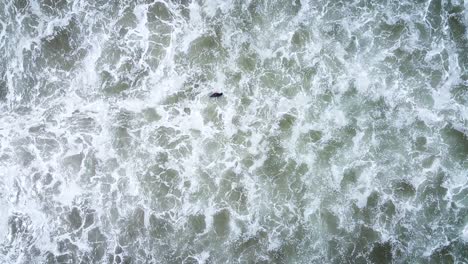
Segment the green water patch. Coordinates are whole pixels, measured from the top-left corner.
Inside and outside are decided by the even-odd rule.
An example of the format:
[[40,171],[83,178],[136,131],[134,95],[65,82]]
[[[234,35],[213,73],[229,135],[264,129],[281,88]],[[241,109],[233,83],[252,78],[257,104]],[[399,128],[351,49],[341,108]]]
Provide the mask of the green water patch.
[[167,168],[164,164],[157,165],[153,165],[148,168],[145,173],[141,180],[142,187],[151,199],[151,206],[156,210],[164,212],[176,207],[180,206],[180,200],[181,194],[180,183],[181,179],[178,171],[171,168]]
[[[190,135],[183,134],[179,131],[171,127],[158,126],[149,134],[146,140],[145,144],[149,144],[154,147],[164,149],[165,153],[159,153],[155,156],[159,159],[159,157],[164,157],[168,155],[173,159],[181,159],[186,158],[191,155],[193,150],[193,146]],[[194,135],[198,138],[200,136]],[[165,161],[168,158],[164,158]]]
[[136,115],[135,113],[128,111],[124,109],[120,109],[114,116],[114,122],[111,128],[112,138],[112,146],[116,151],[121,158],[126,159],[130,157],[132,148],[134,142],[135,135],[133,129],[134,125],[136,125],[135,121]]
[[427,150],[427,138],[423,136],[419,136],[415,139],[414,143],[415,149],[419,151],[423,151]]
[[405,21],[401,20],[399,20],[393,23],[389,23],[386,21],[382,21],[382,23],[377,27],[375,32],[374,33],[375,35],[380,37],[382,42],[388,44],[387,48],[388,47],[390,47],[395,44],[395,42],[399,40],[405,32],[406,24],[405,26]]
[[42,12],[46,13],[45,14],[53,16],[54,15],[60,15],[68,11],[69,7],[69,2],[65,0],[44,0],[39,3]]
[[149,55],[147,59],[149,66],[156,70],[159,65],[161,61],[166,54],[166,49],[169,48],[172,39],[173,27],[170,23],[173,19],[173,14],[165,4],[161,2],[155,2],[148,10],[148,21],[147,25],[150,32],[154,32],[156,33],[151,33],[148,41],[149,49]]
[[[450,36],[456,45],[458,50],[459,54],[468,54],[468,43],[467,26],[465,20],[464,14],[466,11],[464,7],[460,5],[461,6],[455,6],[449,11],[448,24],[450,31]],[[460,56],[458,59],[460,68],[464,69],[468,69],[468,60],[467,56]]]
[[463,42],[466,42],[466,25],[462,22],[464,22],[463,13],[464,15],[465,8],[461,5],[453,5],[453,3],[451,3],[447,6],[450,6],[450,9],[448,11],[449,16],[448,19],[448,23],[451,34],[452,39],[458,44],[463,44]]
[[164,239],[168,237],[172,233],[174,232],[174,229],[171,223],[163,218],[155,216],[156,215],[152,214],[149,219],[149,233],[152,238],[160,239]]
[[143,65],[140,67],[134,67],[135,60],[143,56],[143,51],[140,49],[125,49],[119,46],[119,42],[115,42],[111,41],[111,44],[104,46],[101,56],[98,59],[96,68],[99,77],[101,92],[107,97],[119,96],[124,97],[137,93],[149,75],[149,69]]
[[213,217],[213,224],[214,232],[217,237],[223,237],[229,234],[230,228],[230,214],[228,210],[224,209],[215,214]]
[[173,15],[171,11],[165,3],[161,2],[154,2],[148,9],[148,21],[151,22],[157,20],[168,22],[169,22],[173,19]]
[[156,122],[160,120],[161,119],[161,115],[153,108],[144,108],[142,112],[144,118],[149,122]]
[[373,263],[392,263],[393,256],[392,251],[393,248],[391,243],[389,242],[386,242],[382,243],[374,243],[371,252],[369,256],[370,261]]
[[309,131],[300,135],[297,144],[297,150],[301,153],[309,153],[311,149],[318,146],[318,145],[323,136],[323,132],[318,130],[309,130]]
[[244,53],[237,59],[239,67],[243,72],[250,73],[254,72],[257,67],[258,61],[258,55],[254,53],[249,53],[251,54],[245,53]]
[[215,35],[206,35],[198,38],[193,41],[192,42],[189,49],[188,54],[189,59],[192,64],[197,64],[204,65],[216,63],[220,63],[225,56],[225,51],[221,44],[221,41],[219,37]]
[[451,157],[455,158],[457,162],[459,162],[461,166],[465,167],[468,166],[468,136],[464,133],[454,128],[451,125],[447,125],[441,130],[441,134],[445,143],[447,144],[449,151]]
[[223,125],[223,117],[222,110],[221,108],[214,104],[210,104],[205,109],[204,108],[202,113],[204,122],[206,124],[212,124],[216,126],[217,127],[222,127]]
[[245,238],[241,238],[234,242],[231,249],[235,256],[241,260],[245,261],[249,261],[254,260],[258,258],[258,252],[261,252],[267,243],[268,236],[266,232],[261,231],[253,236]]
[[446,209],[447,203],[448,201],[446,200],[447,188],[443,185],[447,177],[445,173],[440,171],[424,182],[418,187],[417,192],[417,197],[418,201],[424,205],[423,214],[421,217],[425,217],[423,221],[429,221],[440,218]]
[[292,112],[291,114],[287,113],[289,114],[284,114],[279,121],[279,129],[283,132],[290,132],[293,127],[295,124],[297,118]]
[[324,223],[325,223],[326,227],[327,230],[329,234],[337,234],[339,231],[340,222],[339,217],[337,217],[334,213],[329,210],[325,209],[322,209],[320,213],[321,218]]
[[392,189],[395,194],[401,199],[409,199],[415,196],[416,192],[416,188],[409,182],[405,180],[397,180],[392,183]]
[[433,34],[436,33],[440,33],[442,29],[443,24],[443,10],[442,1],[440,0],[431,0],[428,7],[428,15],[426,19],[427,19],[431,26],[431,30]]
[[199,234],[205,232],[206,228],[207,228],[206,224],[205,215],[201,214],[196,214],[198,215],[191,215],[189,218],[188,222],[191,229],[194,233]]
[[304,26],[302,27],[301,27],[295,31],[291,38],[291,47],[293,51],[303,51],[311,39],[310,33]]
[[105,235],[96,227],[88,232],[88,242],[89,242],[92,249],[91,252],[90,260],[93,262],[97,262],[101,260],[104,256],[106,251],[107,245],[107,239]]
[[[459,85],[454,85],[451,90],[452,98],[458,103],[462,105],[468,105],[468,85],[464,84],[457,84]],[[468,82],[468,74],[464,77],[466,82],[467,80]]]
[[349,189],[349,188],[353,188],[359,178],[360,174],[360,170],[357,168],[349,168],[351,169],[347,169],[343,172],[343,176],[340,182],[340,186],[343,191],[345,191]]
[[325,24],[320,28],[320,32],[325,39],[331,39],[343,45],[349,41],[348,34],[348,32],[345,27],[341,22],[335,21],[331,21]]
[[329,166],[333,159],[333,157],[341,153],[346,146],[345,142],[341,139],[337,138],[333,138],[324,142],[319,145],[315,152],[316,152],[317,156],[317,163],[322,167],[329,167]]
[[230,209],[239,214],[247,215],[249,209],[247,204],[248,200],[248,191],[241,182],[242,176],[236,173],[231,170],[228,170],[220,175],[221,179],[219,181],[218,190],[217,194],[216,201],[221,204],[226,204]]
[[[351,259],[354,263],[366,263],[370,262],[369,260],[369,256],[372,251],[369,251],[367,245],[371,245],[379,243],[379,234],[372,228],[365,225],[357,226],[355,231],[356,235],[353,242],[346,244],[345,248],[345,255],[348,255],[347,259]],[[338,255],[338,259],[343,258],[342,255]]]
[[250,2],[247,8],[248,11],[253,23],[256,25],[263,26],[269,23],[271,17],[275,17],[282,16],[289,18],[294,17],[298,13],[302,6],[301,2],[297,0],[285,2],[271,3],[264,0],[255,0]]
[[405,50],[401,48],[399,48],[394,51],[394,54],[396,61],[392,62],[391,59],[389,62],[395,65],[398,69],[404,76],[411,77],[420,76],[419,70],[425,66],[419,67],[424,60],[425,56],[427,52],[426,50],[417,50],[417,49],[410,51]]
[[286,162],[283,158],[283,156],[285,149],[281,144],[281,139],[277,136],[272,136],[267,139],[268,144],[268,149],[266,153],[266,159],[263,164],[260,174],[264,175],[268,177],[273,177],[278,174],[281,170],[286,164]]
[[[129,6],[124,9],[120,12],[122,13],[117,21],[116,26],[121,28],[119,33],[122,33],[121,29],[122,30],[126,30],[124,31],[128,32],[128,30],[136,27],[138,23],[138,19],[133,11],[133,7]],[[150,17],[147,19],[150,20]]]
[[78,22],[76,18],[72,18],[65,27],[55,29],[53,35],[46,37],[41,41],[41,57],[45,63],[44,67],[51,67],[63,70],[71,70],[76,64],[76,62],[81,61],[86,55],[86,50],[80,47],[81,42],[80,39],[80,27],[78,26]]

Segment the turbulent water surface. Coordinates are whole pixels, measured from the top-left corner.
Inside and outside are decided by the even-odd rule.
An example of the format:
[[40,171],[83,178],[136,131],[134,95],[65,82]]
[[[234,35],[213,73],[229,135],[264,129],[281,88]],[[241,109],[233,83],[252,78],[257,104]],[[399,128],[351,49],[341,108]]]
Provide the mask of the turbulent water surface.
[[[2,0],[0,6],[0,263],[444,263],[468,263],[468,2],[461,0],[232,0],[92,0]],[[213,91],[224,92],[221,98],[209,98]]]

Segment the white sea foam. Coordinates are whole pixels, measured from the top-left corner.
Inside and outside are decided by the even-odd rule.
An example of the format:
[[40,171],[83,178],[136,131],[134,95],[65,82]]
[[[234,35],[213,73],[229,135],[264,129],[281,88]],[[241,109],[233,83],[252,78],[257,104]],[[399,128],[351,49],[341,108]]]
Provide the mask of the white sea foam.
[[[466,7],[456,0],[438,7],[436,1],[426,3],[396,2],[385,5],[352,1],[299,1],[283,2],[181,1],[69,2],[13,1],[0,5],[0,46],[5,52],[0,57],[0,108],[5,111],[0,116],[0,260],[5,263],[28,263],[53,261],[84,262],[123,261],[139,263],[162,262],[234,263],[239,262],[324,262],[369,261],[381,263],[413,261],[422,262],[436,261],[442,244],[459,260],[466,260],[466,254],[457,244],[446,241],[467,240],[467,228],[460,219],[465,209],[466,169],[466,125],[468,114],[464,89],[463,51],[454,25],[467,26]],[[461,24],[448,21],[460,10]],[[220,99],[207,97],[213,91],[225,93]]]

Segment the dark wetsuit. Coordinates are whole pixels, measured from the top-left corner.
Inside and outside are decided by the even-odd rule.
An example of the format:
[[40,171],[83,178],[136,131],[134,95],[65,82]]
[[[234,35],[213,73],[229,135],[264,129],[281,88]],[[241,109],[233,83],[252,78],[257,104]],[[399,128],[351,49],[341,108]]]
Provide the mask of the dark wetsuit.
[[220,97],[224,94],[222,93],[220,93],[216,92],[212,94],[211,93],[210,97]]

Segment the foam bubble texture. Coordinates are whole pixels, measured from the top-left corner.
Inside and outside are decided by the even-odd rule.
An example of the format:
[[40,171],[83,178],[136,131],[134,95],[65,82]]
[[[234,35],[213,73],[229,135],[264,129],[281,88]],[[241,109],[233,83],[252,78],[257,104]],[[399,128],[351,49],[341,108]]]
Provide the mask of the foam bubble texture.
[[[462,1],[429,0],[425,1],[279,1],[129,0],[123,1],[15,0],[0,2],[0,255],[1,263],[422,263],[467,263],[468,184],[468,32],[467,5]],[[221,98],[209,98],[210,92],[224,92]]]

